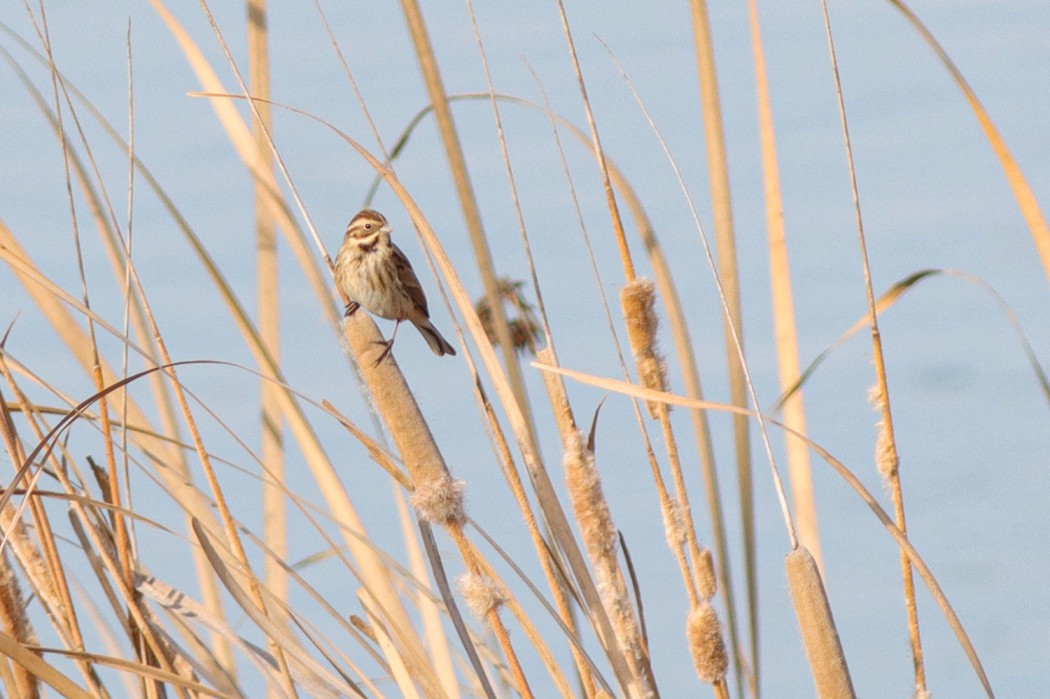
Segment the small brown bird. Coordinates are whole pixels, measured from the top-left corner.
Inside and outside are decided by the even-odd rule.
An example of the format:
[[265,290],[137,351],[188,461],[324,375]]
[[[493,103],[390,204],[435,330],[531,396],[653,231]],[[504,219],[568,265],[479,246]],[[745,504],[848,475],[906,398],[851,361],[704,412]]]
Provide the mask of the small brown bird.
[[380,317],[396,321],[395,329],[376,363],[381,362],[391,350],[401,321],[409,320],[418,330],[436,355],[456,355],[455,350],[430,322],[427,301],[423,289],[406,256],[390,239],[391,229],[385,217],[377,211],[366,209],[355,215],[348,225],[335,262],[335,279],[338,287],[350,300],[346,307],[346,316],[353,314],[359,306]]

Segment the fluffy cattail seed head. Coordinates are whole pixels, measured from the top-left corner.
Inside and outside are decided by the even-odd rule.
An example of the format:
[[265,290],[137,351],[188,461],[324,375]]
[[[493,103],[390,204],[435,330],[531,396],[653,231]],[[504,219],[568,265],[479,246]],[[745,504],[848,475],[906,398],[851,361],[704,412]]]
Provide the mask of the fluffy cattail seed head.
[[707,600],[711,600],[717,592],[717,580],[714,567],[713,557],[711,551],[707,548],[700,549],[700,554],[697,564],[697,574],[699,593],[702,599]]
[[459,480],[454,480],[445,472],[439,476],[429,479],[418,485],[410,497],[411,503],[420,518],[431,523],[447,526],[462,525],[466,519],[463,503],[463,491],[465,483]]
[[687,639],[694,661],[694,665],[701,680],[711,684],[725,680],[728,664],[728,657],[722,634],[722,627],[715,610],[710,604],[705,602],[691,611],[687,620]]
[[506,601],[506,596],[497,582],[490,578],[475,574],[468,573],[460,577],[457,582],[460,592],[472,614],[479,619],[483,619],[492,611],[503,605]]
[[[658,325],[658,319],[654,309],[655,297],[655,289],[652,281],[644,278],[636,278],[621,289],[621,303],[627,328],[629,342],[634,356],[640,382],[644,386],[653,390],[667,391],[666,365],[658,349],[656,333]],[[654,419],[669,410],[668,404],[647,401],[647,409]]]

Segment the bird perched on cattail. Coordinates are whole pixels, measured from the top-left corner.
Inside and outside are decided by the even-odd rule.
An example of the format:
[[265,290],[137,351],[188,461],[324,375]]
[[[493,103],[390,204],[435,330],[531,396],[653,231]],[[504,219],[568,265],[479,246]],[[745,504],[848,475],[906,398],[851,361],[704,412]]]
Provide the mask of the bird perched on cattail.
[[401,321],[409,320],[418,330],[436,355],[456,355],[455,350],[430,322],[427,301],[423,289],[406,256],[390,239],[391,229],[385,217],[377,211],[365,209],[354,216],[347,228],[335,262],[335,280],[338,287],[350,300],[346,307],[346,316],[350,316],[361,306],[374,315],[396,321],[395,329],[376,363],[381,362],[391,350]]

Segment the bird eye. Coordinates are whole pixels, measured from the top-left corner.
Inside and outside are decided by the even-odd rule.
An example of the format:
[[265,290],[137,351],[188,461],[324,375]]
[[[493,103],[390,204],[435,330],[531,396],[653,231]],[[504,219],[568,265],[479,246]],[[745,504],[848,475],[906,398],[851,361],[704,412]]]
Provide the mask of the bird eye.
[[373,226],[373,224],[371,223],[365,223],[364,227],[365,227],[366,230],[371,230]]

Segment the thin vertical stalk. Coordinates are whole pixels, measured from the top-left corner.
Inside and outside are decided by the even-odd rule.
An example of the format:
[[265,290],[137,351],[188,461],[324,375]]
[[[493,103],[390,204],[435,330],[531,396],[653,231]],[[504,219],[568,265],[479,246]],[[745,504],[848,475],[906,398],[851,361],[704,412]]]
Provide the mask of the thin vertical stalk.
[[633,260],[627,242],[622,220],[611,181],[604,151],[601,144],[596,122],[591,107],[568,20],[562,0],[558,0],[558,8],[569,52],[588,123],[594,153],[598,163],[614,233],[625,274],[626,282],[632,282],[636,276]]
[[[281,486],[285,469],[281,417],[277,394],[283,389],[268,378],[277,378],[260,367],[266,378],[260,378],[261,440],[260,456],[268,472],[262,486],[262,516],[266,545],[275,555],[265,559],[264,573],[267,586],[272,594],[284,603],[287,599],[288,577],[279,559],[285,558],[288,548],[286,526],[287,515],[285,501]],[[280,319],[276,225],[268,182],[259,177],[254,177],[256,235],[256,289],[258,305],[258,330],[261,343],[276,364],[280,363]],[[270,96],[267,13],[266,0],[247,0],[249,83],[252,95],[268,100]],[[272,173],[273,161],[266,132],[272,133],[271,106],[266,102],[259,102],[256,118],[251,121],[260,172]]]
[[417,0],[402,0],[402,6],[432,106],[455,186],[465,218],[478,269],[485,289],[489,307],[492,311],[494,326],[512,388],[521,410],[526,417],[530,440],[536,446],[535,429],[527,394],[499,291],[499,276],[496,272],[463,153],[452,117],[447,95],[419,5]]
[[[90,316],[91,306],[82,251],[76,205],[73,197],[71,155],[64,125],[61,94],[66,94],[53,57],[45,7],[40,4],[40,22],[30,13],[30,18],[36,30],[47,58],[58,133],[62,149],[64,179],[71,219],[73,244],[81,288],[81,296],[84,307],[89,311],[87,321],[88,335],[91,351],[91,376],[99,393],[104,389],[102,366],[95,333],[95,325]],[[99,407],[110,490],[104,496],[118,507],[121,502],[120,485],[113,447],[113,435],[109,418],[108,402],[104,394],[99,401]],[[121,572],[126,586],[131,586],[131,554],[126,525],[122,517],[116,516],[114,534]],[[148,663],[155,664],[156,660],[152,658],[141,637],[142,630],[131,624],[130,628],[131,644]],[[87,144],[75,111],[70,104],[70,115],[83,142]],[[134,595],[127,600],[129,617],[133,617],[131,608],[138,603]],[[155,691],[155,687],[142,679],[142,688],[148,691]],[[106,201],[110,219],[116,221],[107,197]],[[91,162],[95,169],[95,175],[101,181],[96,164],[92,157]]]
[[[690,5],[698,69],[718,261],[719,276],[728,313],[724,320],[726,352],[731,404],[746,409],[748,403],[745,373],[743,363],[743,330],[738,269],[730,196],[728,168],[710,24],[705,0],[691,0]],[[737,414],[733,418],[748,608],[749,617],[751,682],[753,692],[757,697],[759,682],[759,642],[755,524],[749,430],[749,422],[745,416]]]
[[[876,465],[888,483],[894,508],[895,523],[903,535],[907,536],[903,491],[899,470],[899,459],[896,447],[886,369],[872,281],[850,135],[834,41],[826,0],[821,0],[826,36],[835,88],[853,201],[854,214],[868,306],[876,382],[873,393],[876,397],[875,403],[880,415]],[[916,693],[923,693],[926,689],[925,672],[912,566],[903,549],[899,552],[907,620],[913,658]]]
[[[771,291],[780,386],[784,393],[797,383],[800,375],[799,350],[779,176],[772,114],[757,6],[754,0],[749,0],[749,16],[755,65],[757,101],[769,248]],[[818,568],[822,567],[819,531],[808,447],[798,439],[789,434],[785,437],[788,468],[792,490],[792,502],[800,541],[816,561]],[[801,390],[793,392],[783,407],[785,424],[802,434],[806,432],[805,411]]]

